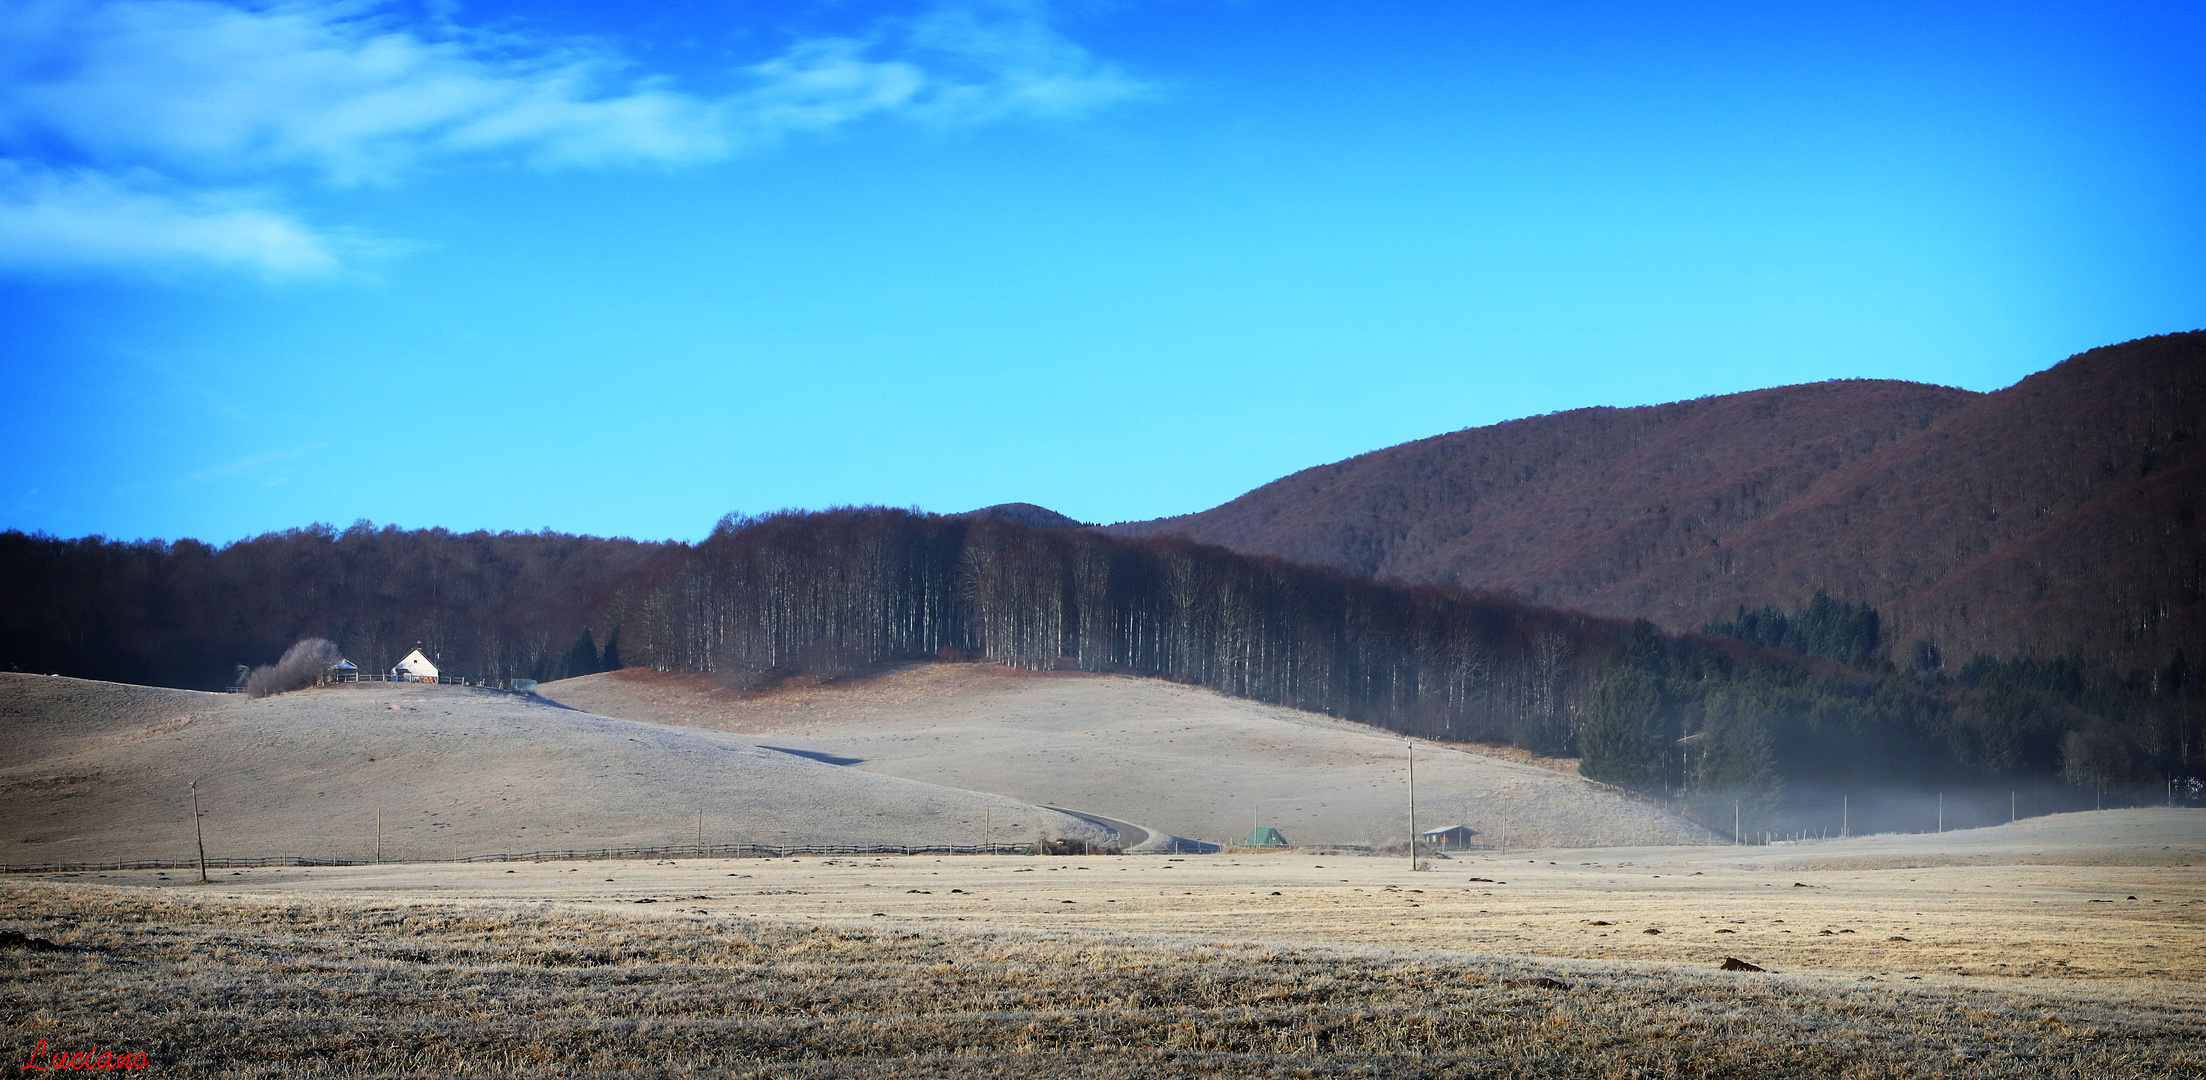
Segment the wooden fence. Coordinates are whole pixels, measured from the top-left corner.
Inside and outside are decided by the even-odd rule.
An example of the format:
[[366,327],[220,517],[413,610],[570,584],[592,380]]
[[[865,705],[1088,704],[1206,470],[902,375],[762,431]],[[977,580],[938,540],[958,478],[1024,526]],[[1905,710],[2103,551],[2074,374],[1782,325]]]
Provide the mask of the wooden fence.
[[[403,677],[381,674],[355,673],[339,676],[332,676],[324,681],[329,684],[367,682],[409,683],[471,686],[494,689],[507,689],[494,681],[469,680],[463,676],[439,676],[434,678],[416,677]],[[248,688],[242,685],[224,687],[224,693],[237,694],[248,693]]]

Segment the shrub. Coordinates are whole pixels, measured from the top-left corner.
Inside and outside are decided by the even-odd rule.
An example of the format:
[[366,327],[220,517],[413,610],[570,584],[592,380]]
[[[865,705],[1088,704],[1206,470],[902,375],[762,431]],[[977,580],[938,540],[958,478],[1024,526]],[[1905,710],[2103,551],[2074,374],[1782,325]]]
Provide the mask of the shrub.
[[255,668],[246,679],[247,692],[251,697],[258,698],[302,688],[318,683],[341,658],[337,645],[326,639],[309,637],[291,646],[275,664]]

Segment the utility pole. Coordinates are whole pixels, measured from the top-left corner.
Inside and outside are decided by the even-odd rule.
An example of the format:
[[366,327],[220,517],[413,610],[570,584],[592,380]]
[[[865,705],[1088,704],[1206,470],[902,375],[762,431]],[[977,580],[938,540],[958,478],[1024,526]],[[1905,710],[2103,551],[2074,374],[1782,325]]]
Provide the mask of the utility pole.
[[700,856],[702,855],[704,850],[703,837],[703,823],[704,811],[701,807],[698,812],[697,823],[697,850]]
[[383,860],[383,842],[382,811],[379,805],[376,809],[376,820],[375,851],[376,861],[379,865]]
[[1938,807],[1937,830],[1939,834],[1942,834],[1943,828],[1943,795],[1941,791],[1938,795]]
[[1842,795],[1842,837],[1850,837],[1850,795]]
[[1734,845],[1738,846],[1743,843],[1741,829],[1740,806],[1740,800],[1735,799],[1734,812]]
[[200,819],[200,809],[195,780],[190,782],[194,814],[195,836],[198,849],[199,876],[202,883],[208,883],[203,835]]
[[1414,741],[1405,740],[1408,768],[1409,803],[1409,836],[1410,852],[1413,872],[1418,869],[1417,835],[1416,826],[1414,776]]
[[2018,812],[2017,793],[2011,789],[2010,794],[2010,823],[2014,823],[2018,818]]
[[984,840],[991,854],[995,853],[992,838],[992,808],[984,806]]

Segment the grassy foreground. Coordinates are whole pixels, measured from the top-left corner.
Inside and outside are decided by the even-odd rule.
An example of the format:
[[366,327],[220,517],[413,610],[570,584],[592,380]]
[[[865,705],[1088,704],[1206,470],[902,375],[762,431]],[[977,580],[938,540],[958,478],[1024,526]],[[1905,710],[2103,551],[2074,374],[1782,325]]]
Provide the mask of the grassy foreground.
[[148,1052],[155,1074],[258,1076],[558,1075],[827,1077],[1454,1076],[2162,1077],[2206,1071],[2206,1017],[2198,1009],[2057,989],[1969,990],[1906,982],[1850,982],[1667,966],[1233,943],[1077,931],[949,929],[883,921],[839,926],[750,917],[644,917],[521,903],[409,904],[261,899],[18,880],[0,883],[0,924],[32,936],[0,948],[0,1012],[19,1064],[35,1044]]

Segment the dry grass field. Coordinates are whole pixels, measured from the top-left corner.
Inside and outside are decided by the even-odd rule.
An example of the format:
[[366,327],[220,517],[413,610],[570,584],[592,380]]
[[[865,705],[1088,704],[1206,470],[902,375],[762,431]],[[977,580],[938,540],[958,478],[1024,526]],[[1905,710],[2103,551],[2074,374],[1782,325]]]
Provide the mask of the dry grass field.
[[455,858],[488,853],[696,843],[701,822],[707,844],[976,844],[991,820],[1000,839],[1031,842],[1037,833],[1102,842],[1111,834],[1088,822],[1008,798],[849,769],[770,749],[724,733],[603,717],[527,696],[470,687],[373,683],[332,686],[260,699],[0,672],[0,865],[191,858],[194,852],[189,781],[198,780],[209,856],[239,859],[282,855],[324,859],[372,858],[380,807],[386,856],[394,860]]
[[[629,670],[546,684],[543,694],[592,713],[735,734],[750,741],[832,756],[854,769],[1103,815],[1163,834],[1227,843],[1240,841],[1256,822],[1277,827],[1296,845],[1401,843],[1406,831],[1404,747],[1401,738],[1373,728],[1157,680],[1070,672],[1031,673],[983,663],[911,665],[864,678],[813,686],[798,681],[765,693],[739,693],[704,676]],[[1503,748],[1419,742],[1417,765],[1419,815],[1424,827],[1461,824],[1520,846],[1703,842],[1707,833],[1652,806],[1577,777],[1574,760],[1546,759]]]
[[[208,886],[177,870],[0,878],[0,927],[26,936],[0,946],[0,1015],[18,1044],[146,1050],[160,1068],[200,1075],[1065,1076],[1561,1076],[2162,1077],[2206,1072],[2206,814],[2134,810],[2049,818],[1943,836],[1877,837],[1789,847],[1546,850],[1445,860],[1413,873],[1404,860],[1314,855],[804,858],[352,867],[225,872]],[[1726,956],[1771,970],[1719,971]]]
[[601,676],[552,687],[569,705],[461,687],[352,686],[248,699],[24,676],[0,676],[0,838],[12,862],[189,856],[188,778],[202,778],[210,855],[365,855],[374,805],[386,805],[390,863],[217,871],[209,884],[180,869],[0,875],[0,1019],[22,1064],[36,1049],[145,1052],[155,1069],[187,1076],[764,1076],[768,1077],[1553,1076],[2158,1077],[2206,1072],[2206,813],[2139,809],[2041,818],[1985,830],[1752,847],[1686,845],[1687,828],[1541,761],[1438,747],[1420,750],[1420,792],[1430,823],[1460,821],[1533,847],[1430,861],[1298,850],[1210,855],[706,858],[496,863],[406,862],[490,851],[692,841],[700,805],[711,841],[971,842],[981,821],[1074,837],[1095,826],[1042,809],[1055,804],[1189,835],[1231,838],[1255,811],[1299,840],[1385,840],[1400,810],[1399,741],[1365,729],[1149,681],[934,665],[841,684],[735,696],[699,680]]

